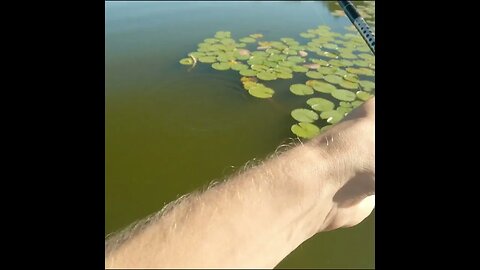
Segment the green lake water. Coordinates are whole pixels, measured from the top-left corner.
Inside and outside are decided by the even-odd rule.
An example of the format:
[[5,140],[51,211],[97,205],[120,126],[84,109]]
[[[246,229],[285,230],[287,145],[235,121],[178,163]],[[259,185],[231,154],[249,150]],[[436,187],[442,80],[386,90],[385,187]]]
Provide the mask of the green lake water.
[[[305,98],[292,95],[287,88],[294,83],[304,83],[307,79],[304,74],[297,73],[292,80],[280,80],[264,83],[277,91],[272,99],[256,99],[243,89],[238,71],[215,71],[210,65],[200,63],[191,71],[177,62],[197,49],[197,44],[219,31],[231,31],[233,38],[237,39],[255,33],[262,33],[266,40],[278,40],[283,37],[291,37],[305,44],[307,42],[297,34],[324,24],[330,26],[333,32],[347,33],[344,27],[352,24],[346,17],[333,16],[331,12],[339,7],[327,2],[105,2],[105,93],[106,131],[105,235],[118,230],[139,219],[159,210],[167,203],[210,182],[227,176],[250,160],[263,158],[294,136],[289,129],[296,121],[289,115],[292,109],[305,107]],[[374,213],[357,227],[319,234],[307,241],[285,259],[278,268],[374,268]]]

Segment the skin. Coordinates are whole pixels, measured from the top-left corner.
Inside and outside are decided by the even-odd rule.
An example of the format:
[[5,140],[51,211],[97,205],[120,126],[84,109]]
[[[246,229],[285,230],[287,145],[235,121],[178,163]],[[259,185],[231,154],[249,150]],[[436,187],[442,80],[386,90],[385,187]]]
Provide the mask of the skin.
[[106,250],[105,263],[107,268],[273,268],[292,251],[305,241],[317,233],[344,227],[351,227],[363,221],[374,210],[375,174],[375,157],[374,112],[375,102],[374,98],[354,110],[342,121],[324,133],[306,142],[297,145],[284,152],[276,154],[259,165],[243,171],[227,180],[204,191],[190,194],[171,204],[165,209],[127,229],[107,239],[105,245]]

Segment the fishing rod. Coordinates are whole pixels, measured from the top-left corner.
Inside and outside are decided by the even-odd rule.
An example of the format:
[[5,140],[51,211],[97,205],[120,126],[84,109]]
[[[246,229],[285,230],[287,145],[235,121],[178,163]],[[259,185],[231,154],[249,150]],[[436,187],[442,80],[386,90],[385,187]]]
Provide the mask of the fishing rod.
[[340,5],[349,19],[354,25],[363,38],[366,42],[374,55],[375,55],[375,38],[374,33],[370,29],[368,25],[365,21],[360,15],[354,5],[349,1],[338,1]]

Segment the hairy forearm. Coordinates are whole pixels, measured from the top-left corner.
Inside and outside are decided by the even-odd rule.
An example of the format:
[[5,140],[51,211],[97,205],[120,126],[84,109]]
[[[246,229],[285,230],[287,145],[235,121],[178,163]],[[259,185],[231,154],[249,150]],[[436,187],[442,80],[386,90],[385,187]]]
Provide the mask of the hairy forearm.
[[192,193],[169,210],[152,218],[147,225],[136,231],[125,241],[117,243],[114,237],[106,243],[106,257],[105,262],[107,267],[185,267],[242,268],[251,267],[272,268],[303,242],[318,232],[328,227],[336,208],[333,198],[337,189],[338,176],[336,168],[335,159],[324,150],[329,138],[319,138],[303,145],[299,145],[261,164],[243,172],[220,184],[216,185],[202,193]]

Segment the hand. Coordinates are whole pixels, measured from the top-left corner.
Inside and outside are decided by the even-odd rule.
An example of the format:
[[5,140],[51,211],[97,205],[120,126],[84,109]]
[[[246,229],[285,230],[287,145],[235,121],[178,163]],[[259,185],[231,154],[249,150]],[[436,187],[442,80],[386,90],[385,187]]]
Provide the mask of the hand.
[[323,231],[331,230],[343,227],[350,227],[356,225],[368,217],[375,207],[375,99],[372,98],[354,110],[342,121],[317,138],[312,139],[311,143],[321,147],[334,161],[333,165],[335,170],[338,174],[336,178],[336,186],[338,189],[333,198],[335,205],[331,220],[327,226]]

